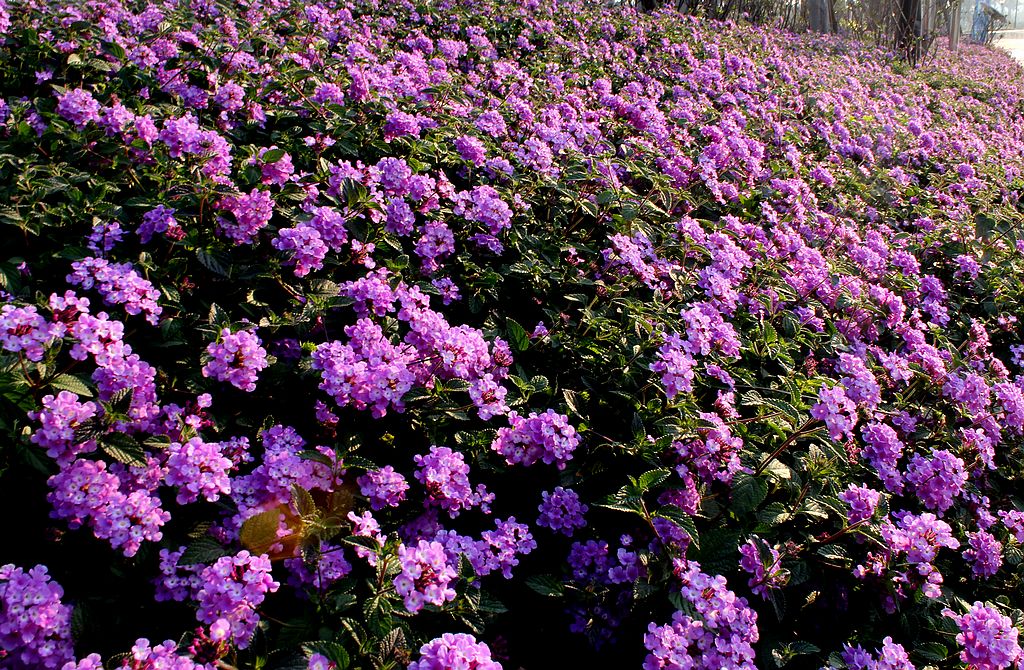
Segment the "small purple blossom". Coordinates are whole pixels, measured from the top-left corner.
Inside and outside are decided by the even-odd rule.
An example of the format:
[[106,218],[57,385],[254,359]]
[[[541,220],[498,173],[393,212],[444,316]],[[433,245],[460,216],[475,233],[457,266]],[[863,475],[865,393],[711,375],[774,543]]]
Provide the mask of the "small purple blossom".
[[269,365],[266,356],[266,352],[257,336],[247,331],[232,333],[230,329],[224,328],[221,332],[219,340],[208,345],[206,351],[210,359],[202,368],[203,377],[213,377],[220,381],[225,381],[244,391],[251,392],[255,389],[258,373]]
[[582,503],[575,491],[558,486],[551,492],[546,491],[542,492],[542,502],[538,508],[540,515],[537,521],[538,526],[545,527],[562,534],[571,537],[576,529],[586,527],[586,522],[584,516],[588,510],[588,506]]
[[202,571],[200,578],[203,585],[195,597],[198,604],[197,619],[203,623],[212,624],[222,619],[228,622],[233,639],[239,648],[246,648],[259,621],[257,611],[267,594],[277,591],[280,584],[272,579],[270,559],[265,555],[255,556],[244,550],[233,556],[223,556]]
[[402,571],[393,580],[398,595],[402,597],[407,610],[412,613],[417,613],[426,603],[439,606],[455,598],[456,593],[449,585],[457,576],[455,568],[448,564],[444,548],[440,543],[421,540],[414,546],[401,545],[398,550],[398,557]]
[[446,633],[420,647],[420,658],[408,666],[407,670],[452,670],[465,668],[467,670],[502,670],[501,664],[492,660],[490,650],[485,643],[479,642],[471,635],[462,633]]

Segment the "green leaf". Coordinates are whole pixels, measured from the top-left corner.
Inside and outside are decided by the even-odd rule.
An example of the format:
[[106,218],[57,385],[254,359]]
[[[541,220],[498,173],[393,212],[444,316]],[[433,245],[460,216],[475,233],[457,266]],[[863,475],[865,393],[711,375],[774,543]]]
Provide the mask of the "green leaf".
[[68,391],[81,397],[92,398],[94,394],[84,381],[77,377],[69,374],[59,374],[50,381],[50,385],[55,389],[63,391]]
[[691,543],[696,550],[700,551],[700,543],[698,534],[695,523],[694,518],[675,505],[664,505],[654,512],[655,516],[662,517],[672,521],[685,530],[691,539]]
[[518,322],[510,318],[506,322],[506,328],[509,338],[510,343],[515,351],[525,351],[529,346],[529,336],[526,330]]
[[637,486],[643,493],[667,480],[672,473],[672,471],[666,468],[651,470],[644,473],[637,479]]
[[283,158],[286,152],[282,149],[270,149],[263,153],[260,159],[264,164],[272,164],[277,162]]
[[119,433],[115,433],[104,436],[99,442],[100,449],[110,457],[126,465],[136,465],[141,466],[146,464],[146,453],[136,440],[126,435]]
[[211,537],[201,537],[190,543],[183,552],[177,561],[177,565],[182,566],[201,564],[210,564],[229,553],[223,546]]
[[208,315],[208,324],[220,327],[229,325],[231,321],[230,315],[216,303],[211,303]]
[[314,641],[303,644],[303,651],[309,656],[315,653],[325,656],[337,666],[336,670],[344,670],[349,667],[351,661],[348,653],[344,646],[339,643],[330,641]]
[[769,487],[763,478],[750,476],[739,476],[733,488],[731,510],[739,516],[753,511],[766,499]]
[[911,652],[928,661],[939,662],[946,660],[949,656],[949,651],[943,644],[936,642],[915,643]]
[[318,512],[317,507],[309,491],[303,487],[297,484],[293,484],[291,488],[292,499],[296,509],[301,517],[306,517],[315,516]]
[[218,254],[216,255],[204,249],[198,249],[196,252],[196,258],[203,266],[215,274],[228,277],[228,267],[222,256]]
[[375,551],[379,551],[381,548],[376,539],[370,537],[360,536],[351,536],[341,539],[345,543],[353,546],[366,548]]
[[542,596],[551,597],[560,597],[564,595],[564,585],[562,581],[552,575],[543,574],[545,575],[537,575],[527,578],[526,585],[531,589]]

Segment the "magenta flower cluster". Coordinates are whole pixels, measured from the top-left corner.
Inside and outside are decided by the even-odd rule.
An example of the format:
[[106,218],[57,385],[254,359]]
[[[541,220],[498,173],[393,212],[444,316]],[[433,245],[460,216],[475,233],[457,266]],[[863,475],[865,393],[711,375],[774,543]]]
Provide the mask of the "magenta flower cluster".
[[64,592],[60,585],[52,580],[45,566],[37,565],[27,572],[11,563],[0,567],[0,651],[0,659],[15,669],[41,668],[50,670],[61,667],[73,657],[71,634],[71,608],[61,602]]
[[549,409],[540,415],[532,411],[526,418],[513,411],[508,414],[509,427],[500,428],[491,448],[503,456],[510,465],[530,466],[538,462],[556,465],[560,470],[565,468],[580,440],[575,428],[568,422],[568,417]]
[[199,578],[202,585],[195,597],[198,604],[197,617],[200,622],[210,624],[223,620],[227,622],[231,636],[239,648],[247,647],[260,620],[257,611],[268,593],[276,592],[280,585],[270,576],[271,564],[266,555],[255,556],[244,550],[235,555],[222,557],[201,572]]
[[266,350],[262,347],[260,338],[254,334],[245,330],[233,332],[228,328],[223,328],[218,341],[212,342],[208,346],[206,352],[210,358],[202,368],[203,377],[212,377],[220,381],[228,382],[240,390],[251,392],[255,390],[258,374],[269,365]]
[[419,650],[420,658],[408,666],[407,670],[452,670],[463,667],[467,670],[502,670],[501,664],[492,660],[489,647],[484,642],[479,642],[471,635],[463,633],[446,633],[423,645]]
[[444,547],[441,543],[422,540],[412,546],[399,546],[398,559],[402,570],[393,580],[396,591],[402,599],[407,610],[415,614],[427,604],[440,606],[456,597],[455,590],[449,586],[457,575],[455,568],[448,563]]

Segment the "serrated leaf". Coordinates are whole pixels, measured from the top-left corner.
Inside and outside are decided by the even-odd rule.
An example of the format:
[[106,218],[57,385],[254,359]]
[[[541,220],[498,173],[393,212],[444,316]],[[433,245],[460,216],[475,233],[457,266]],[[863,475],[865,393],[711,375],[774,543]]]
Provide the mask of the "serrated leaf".
[[596,506],[618,511],[641,514],[643,513],[643,502],[641,498],[637,496],[627,496],[617,494],[606,497],[600,501],[595,503]]
[[68,391],[81,397],[90,398],[94,397],[94,394],[84,381],[79,378],[69,374],[59,374],[50,381],[50,385],[55,389],[63,391]]
[[532,576],[526,579],[526,586],[540,595],[548,597],[560,597],[564,595],[564,584],[558,579],[552,575],[545,574]]
[[303,487],[297,484],[292,484],[291,489],[292,500],[297,511],[301,517],[308,517],[315,516],[318,512],[317,507],[309,491]]
[[210,564],[229,553],[222,545],[212,538],[208,537],[200,537],[189,544],[177,561],[177,565],[182,566],[201,564]]
[[360,536],[350,536],[342,539],[342,542],[353,546],[366,548],[376,552],[380,549],[380,545],[376,539],[370,537]]
[[321,452],[316,450],[304,450],[297,454],[298,458],[302,460],[307,460],[321,463],[328,466],[333,466],[333,461],[328,456]]
[[323,655],[336,665],[335,670],[344,670],[348,668],[351,662],[350,657],[344,646],[339,643],[330,641],[314,641],[303,644],[303,649],[307,656],[317,653]]
[[228,268],[222,257],[203,249],[196,249],[196,257],[200,264],[215,274],[223,276],[228,276]]
[[690,537],[691,543],[696,550],[700,551],[700,542],[694,519],[693,517],[675,505],[664,505],[655,511],[653,515],[665,518],[673,522],[682,528]]
[[737,480],[733,488],[730,508],[738,515],[749,513],[756,509],[767,497],[768,485],[761,477],[741,476]]
[[216,303],[211,303],[207,319],[209,324],[220,327],[229,325],[231,321],[230,315]]
[[506,320],[506,330],[509,337],[509,341],[514,350],[519,352],[524,351],[529,347],[529,334],[518,322],[510,318]]
[[637,480],[636,486],[643,492],[649,491],[652,487],[662,484],[673,472],[666,468],[661,468],[648,471],[642,474]]
[[278,149],[270,149],[264,152],[260,157],[260,161],[265,164],[272,164],[277,162],[283,158],[286,152],[282,149],[276,148]]
[[915,644],[912,649],[912,653],[928,661],[940,662],[946,660],[949,656],[949,650],[943,644],[936,642],[926,642]]
[[119,433],[113,433],[103,437],[99,444],[100,450],[117,461],[126,465],[142,466],[146,465],[146,452],[135,440],[126,435]]
[[240,528],[239,539],[241,544],[254,554],[268,553],[273,545],[281,541],[278,532],[280,522],[281,510],[277,507],[261,512],[245,520]]

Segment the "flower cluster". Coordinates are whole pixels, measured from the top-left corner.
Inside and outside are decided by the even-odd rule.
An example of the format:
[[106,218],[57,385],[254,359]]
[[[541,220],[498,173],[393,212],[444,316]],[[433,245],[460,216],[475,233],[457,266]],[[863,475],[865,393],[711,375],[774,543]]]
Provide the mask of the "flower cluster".
[[461,633],[446,633],[423,645],[419,650],[420,658],[408,666],[408,670],[451,670],[457,668],[463,668],[475,670],[502,670],[501,664],[492,660],[490,649],[484,642],[477,642],[472,635]]
[[580,440],[575,428],[568,422],[568,417],[550,409],[540,415],[532,411],[526,418],[513,411],[508,414],[509,427],[500,428],[491,448],[506,458],[507,464],[529,466],[539,461],[548,464],[555,464],[560,470],[565,468]]
[[781,588],[788,582],[789,573],[781,568],[781,558],[778,550],[772,547],[759,537],[754,536],[738,547],[741,557],[739,564],[741,569],[751,575],[748,584],[754,594],[767,599],[769,591]]
[[586,526],[586,521],[584,517],[589,507],[581,502],[579,496],[575,491],[558,486],[552,492],[542,491],[542,502],[538,508],[540,515],[537,521],[537,525],[571,537],[575,530]]
[[266,555],[255,556],[244,550],[233,556],[224,556],[203,570],[199,577],[202,586],[196,595],[198,606],[197,617],[200,622],[213,624],[220,620],[226,620],[230,628],[230,634],[239,648],[247,647],[259,621],[257,610],[268,593],[276,592],[280,585],[270,576],[271,564]]
[[1020,664],[1024,654],[1018,642],[1018,631],[1009,618],[992,607],[976,601],[965,614],[957,615],[948,609],[944,610],[944,614],[955,621],[960,631],[955,640],[963,647],[960,657],[963,662],[980,670],[999,670]]
[[759,640],[756,613],[748,607],[746,600],[728,590],[725,577],[713,577],[702,572],[698,563],[690,562],[677,566],[677,575],[682,583],[681,596],[693,606],[693,616],[679,611],[674,613],[670,624],[662,626],[651,623],[644,638],[644,643],[649,652],[644,662],[644,670],[654,670],[684,668],[735,668],[739,670],[751,670],[755,669],[753,644]]
[[357,482],[360,487],[360,492],[369,499],[372,510],[376,511],[389,507],[396,507],[404,498],[409,486],[404,476],[394,470],[392,466],[388,465],[378,470],[373,470],[358,478]]
[[878,652],[877,658],[873,657],[869,652],[859,645],[846,645],[842,653],[842,659],[851,670],[915,670],[915,666],[911,662],[908,654],[903,646],[894,642],[891,637],[885,637],[882,642],[882,647]]
[[232,332],[228,327],[221,330],[219,341],[209,343],[206,350],[210,359],[202,368],[203,377],[211,377],[228,382],[240,390],[251,392],[255,390],[258,373],[269,365],[264,348],[259,337],[248,331]]
[[448,563],[444,547],[441,543],[421,540],[414,546],[400,546],[397,553],[402,572],[394,578],[393,583],[407,610],[412,613],[417,613],[426,604],[441,605],[455,598],[455,591],[449,585],[457,576],[455,568]]
[[482,483],[474,489],[469,482],[469,465],[465,463],[463,454],[446,447],[432,446],[427,454],[414,456],[414,460],[417,466],[415,477],[424,487],[427,493],[427,503],[445,510],[453,518],[459,515],[462,510],[479,507],[485,512],[489,511],[489,503],[493,501],[494,495],[487,492],[486,488]]
[[172,442],[168,448],[166,484],[178,487],[177,504],[185,504],[196,501],[201,497],[208,501],[213,502],[219,499],[221,494],[229,494],[231,490],[228,473],[234,466],[233,462],[224,456],[218,443],[206,442],[197,437],[191,439],[184,443]]
[[161,508],[161,501],[145,488],[131,490],[101,461],[77,459],[49,479],[50,492],[47,498],[53,506],[53,517],[67,519],[73,529],[88,523],[97,538],[108,540],[113,548],[122,550],[125,556],[135,556],[144,541],[159,541],[162,537],[161,527],[170,519],[170,513]]
[[45,349],[55,338],[64,335],[63,325],[50,323],[38,313],[37,307],[31,305],[22,307],[5,303],[0,309],[0,343],[4,350],[15,353],[22,352],[29,360],[38,361],[42,359]]
[[0,649],[5,653],[0,656],[15,669],[43,668],[52,669],[59,668],[73,656],[71,636],[71,608],[61,602],[64,592],[60,585],[52,581],[45,566],[38,565],[26,572],[21,568],[8,563],[0,568]]
[[81,286],[86,289],[95,288],[103,297],[106,304],[110,305],[121,304],[129,315],[144,313],[147,321],[156,326],[163,309],[157,302],[161,293],[148,281],[135,272],[130,263],[113,263],[101,258],[88,257],[72,263],[73,272],[66,277],[69,284]]

